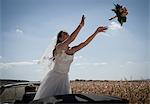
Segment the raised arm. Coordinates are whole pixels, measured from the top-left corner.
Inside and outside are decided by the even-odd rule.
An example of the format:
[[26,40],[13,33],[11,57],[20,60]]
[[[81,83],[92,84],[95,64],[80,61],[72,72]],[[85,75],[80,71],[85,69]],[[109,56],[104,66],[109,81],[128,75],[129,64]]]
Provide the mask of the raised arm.
[[84,21],[85,19],[84,15],[83,15],[80,23],[73,33],[63,42],[61,43],[63,44],[67,44],[67,45],[71,43],[73,41],[74,41],[81,29],[84,25]]
[[73,54],[81,49],[90,43],[96,35],[100,32],[106,32],[104,31],[108,29],[105,27],[98,27],[96,31],[83,42],[78,45],[73,47],[69,50],[68,51],[67,53],[69,54]]

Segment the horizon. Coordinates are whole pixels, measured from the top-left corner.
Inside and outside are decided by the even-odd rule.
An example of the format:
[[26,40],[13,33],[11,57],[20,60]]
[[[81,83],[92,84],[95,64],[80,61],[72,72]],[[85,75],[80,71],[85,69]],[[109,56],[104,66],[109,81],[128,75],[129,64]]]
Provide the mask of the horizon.
[[[131,80],[133,79],[128,80],[125,78],[126,79],[116,80],[105,80],[97,79],[99,80],[89,79],[75,79],[69,81],[150,81],[150,79],[146,79],[136,80]],[[40,80],[26,80],[12,79],[0,79],[0,81],[18,81],[21,82],[19,81],[23,82],[21,81],[25,82],[23,81],[35,82],[33,81],[37,82],[35,81],[40,82]]]

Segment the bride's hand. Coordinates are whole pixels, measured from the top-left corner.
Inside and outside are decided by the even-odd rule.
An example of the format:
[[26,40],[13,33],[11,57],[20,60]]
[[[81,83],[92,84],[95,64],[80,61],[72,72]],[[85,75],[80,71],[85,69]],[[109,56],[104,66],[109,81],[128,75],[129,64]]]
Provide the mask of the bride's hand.
[[101,26],[96,29],[96,33],[103,32],[104,32],[109,28],[102,26]]
[[83,14],[80,24],[80,26],[83,27],[84,25],[85,16]]

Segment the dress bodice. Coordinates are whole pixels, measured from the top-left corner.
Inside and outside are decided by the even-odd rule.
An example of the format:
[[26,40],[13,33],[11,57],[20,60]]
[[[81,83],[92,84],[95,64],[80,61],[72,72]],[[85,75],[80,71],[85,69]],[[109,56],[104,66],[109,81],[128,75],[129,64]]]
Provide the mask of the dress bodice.
[[65,50],[62,50],[62,52],[56,55],[55,58],[55,62],[54,69],[53,70],[57,72],[64,73],[68,73],[70,68],[71,62],[72,64],[73,58],[75,56],[66,54]]

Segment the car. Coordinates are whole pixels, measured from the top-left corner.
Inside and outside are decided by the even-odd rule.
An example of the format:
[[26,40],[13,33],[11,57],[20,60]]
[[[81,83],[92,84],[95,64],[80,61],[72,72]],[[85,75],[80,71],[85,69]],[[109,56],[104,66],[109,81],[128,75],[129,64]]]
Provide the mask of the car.
[[1,97],[0,102],[3,103],[14,103],[18,102],[27,103],[33,100],[33,99],[40,84],[40,81],[26,81],[10,80],[1,80],[0,93],[0,99]]

